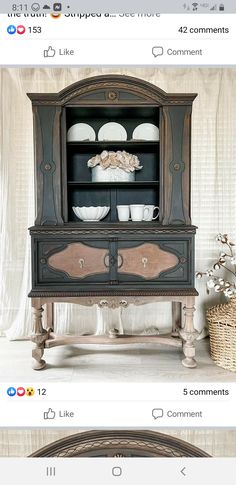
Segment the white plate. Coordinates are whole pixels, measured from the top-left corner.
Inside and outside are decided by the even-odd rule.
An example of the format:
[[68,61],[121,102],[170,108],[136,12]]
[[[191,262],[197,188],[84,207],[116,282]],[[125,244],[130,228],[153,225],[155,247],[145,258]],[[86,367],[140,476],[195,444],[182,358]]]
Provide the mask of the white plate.
[[153,124],[149,123],[142,123],[136,127],[133,133],[132,138],[134,140],[157,141],[159,141],[159,131],[158,127]]
[[85,123],[77,123],[70,127],[70,128],[67,133],[67,140],[68,142],[79,141],[95,141],[96,139],[96,134],[93,128],[89,125]]
[[100,129],[98,133],[98,140],[101,141],[123,141],[127,140],[127,133],[125,129],[121,124],[114,122],[111,122],[104,124]]

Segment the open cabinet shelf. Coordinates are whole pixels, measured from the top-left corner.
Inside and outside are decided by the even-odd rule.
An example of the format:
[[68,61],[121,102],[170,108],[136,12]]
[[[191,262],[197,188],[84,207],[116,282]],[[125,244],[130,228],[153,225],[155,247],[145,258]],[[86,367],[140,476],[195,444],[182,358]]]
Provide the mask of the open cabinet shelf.
[[[66,141],[67,173],[67,222],[81,222],[74,214],[71,206],[100,206],[105,205],[111,207],[110,212],[104,220],[106,222],[114,222],[118,220],[116,205],[137,204],[152,204],[159,207],[160,147],[159,139],[155,141],[136,140],[83,141]],[[97,138],[100,129],[103,125],[112,121],[121,124],[126,131],[127,137],[131,137],[134,129],[145,122],[154,124],[159,130],[159,121],[160,115],[159,108],[142,106],[130,107],[108,107],[95,109],[89,106],[87,110],[82,107],[70,107],[66,111],[65,118],[66,122],[65,133],[75,124],[84,122],[94,129]],[[87,166],[88,160],[104,151],[126,151],[137,156],[143,168],[135,172],[135,181],[131,182],[92,182],[92,169]]]

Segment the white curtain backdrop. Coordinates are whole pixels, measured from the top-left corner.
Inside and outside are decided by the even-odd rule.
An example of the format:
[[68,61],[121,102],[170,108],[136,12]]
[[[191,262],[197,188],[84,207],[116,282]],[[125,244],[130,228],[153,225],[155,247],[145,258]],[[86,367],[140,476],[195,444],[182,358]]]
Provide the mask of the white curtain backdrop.
[[[201,270],[207,268],[218,253],[215,236],[219,232],[228,232],[232,238],[236,238],[236,69],[180,68],[136,68],[112,69],[84,68],[12,69],[0,69],[1,116],[0,143],[0,198],[1,230],[0,255],[0,333],[11,339],[19,339],[29,336],[31,332],[31,319],[30,302],[27,296],[30,289],[30,240],[27,229],[34,221],[33,133],[31,104],[26,95],[27,92],[57,92],[70,84],[86,77],[108,73],[116,73],[137,76],[153,83],[168,92],[197,92],[198,96],[194,103],[193,112],[192,141],[192,222],[199,227],[196,240],[196,269]],[[95,306],[90,308],[65,304],[61,304],[56,306],[57,333],[71,333],[98,332],[112,327],[119,316],[117,310],[104,310],[103,317]],[[150,304],[143,307],[130,307],[122,310],[122,321],[118,323],[125,332],[140,331],[151,326],[156,326],[162,329],[168,327],[170,320],[170,304]],[[205,323],[204,313],[205,307],[220,299],[218,295],[206,296],[204,283],[198,280],[197,285],[200,295],[197,301],[197,310],[195,320],[196,327],[205,335],[204,327]]]

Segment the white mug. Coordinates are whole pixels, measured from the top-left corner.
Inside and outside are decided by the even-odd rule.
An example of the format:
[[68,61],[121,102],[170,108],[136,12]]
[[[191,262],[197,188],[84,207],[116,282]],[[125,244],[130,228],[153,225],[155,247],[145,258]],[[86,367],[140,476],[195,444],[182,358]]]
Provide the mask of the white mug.
[[[144,208],[144,216],[143,220],[147,221],[151,221],[157,219],[159,215],[159,208],[158,206],[150,205],[145,205]],[[153,215],[155,210],[157,210],[157,214],[154,218]]]
[[148,220],[145,218],[149,216],[149,209],[147,208],[148,209],[148,213],[146,217],[144,215],[144,208],[145,208],[144,204],[132,204],[131,206],[130,204],[131,217],[132,221],[139,221]]
[[117,207],[118,217],[119,221],[123,222],[131,220],[130,219],[130,206],[128,205],[117,205]]

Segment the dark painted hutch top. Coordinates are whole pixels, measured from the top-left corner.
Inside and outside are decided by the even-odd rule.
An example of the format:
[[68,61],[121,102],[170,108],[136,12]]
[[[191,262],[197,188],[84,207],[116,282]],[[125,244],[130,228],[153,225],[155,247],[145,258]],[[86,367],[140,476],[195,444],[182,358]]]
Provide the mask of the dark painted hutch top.
[[[32,290],[30,296],[58,296],[62,294],[70,296],[113,294],[184,294],[196,295],[194,287],[194,236],[196,228],[191,225],[190,200],[191,110],[195,94],[168,94],[152,84],[137,78],[120,75],[106,75],[83,79],[55,94],[28,94],[33,106],[34,122],[36,201],[37,214],[34,227],[30,229],[32,240]],[[143,167],[133,182],[91,182],[91,170],[87,166],[88,159],[104,150],[123,150],[138,155]],[[117,122],[125,127],[129,138],[125,141],[93,141],[67,142],[67,133],[71,126],[81,122],[89,124],[97,133],[103,124],[110,121]],[[149,222],[119,222],[117,215],[117,204],[152,204],[160,208],[159,219]],[[102,222],[81,222],[73,213],[72,206],[97,206],[110,206],[110,212]],[[133,129],[143,123],[153,123],[159,128],[160,141],[132,140]]]

